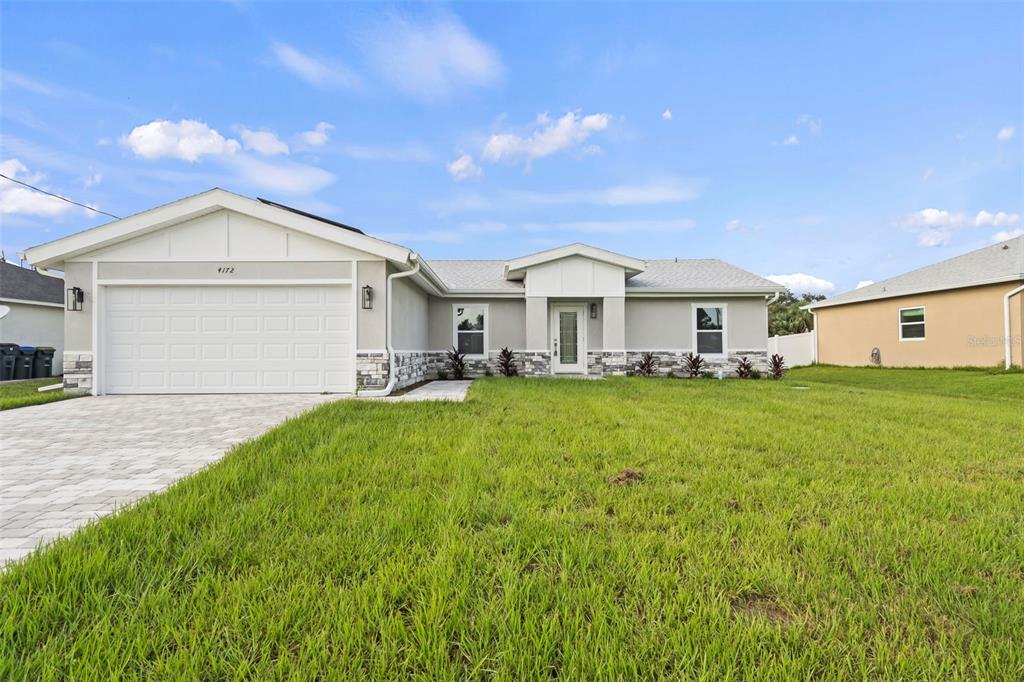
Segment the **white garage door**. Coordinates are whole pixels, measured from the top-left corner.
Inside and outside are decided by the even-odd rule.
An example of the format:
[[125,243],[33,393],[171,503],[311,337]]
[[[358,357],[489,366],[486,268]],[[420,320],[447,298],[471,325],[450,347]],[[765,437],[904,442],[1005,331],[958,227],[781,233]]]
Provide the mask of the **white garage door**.
[[187,393],[350,392],[354,390],[354,305],[350,285],[333,286],[195,286],[107,287],[101,333],[106,353],[100,358],[104,379],[101,390],[106,393]]

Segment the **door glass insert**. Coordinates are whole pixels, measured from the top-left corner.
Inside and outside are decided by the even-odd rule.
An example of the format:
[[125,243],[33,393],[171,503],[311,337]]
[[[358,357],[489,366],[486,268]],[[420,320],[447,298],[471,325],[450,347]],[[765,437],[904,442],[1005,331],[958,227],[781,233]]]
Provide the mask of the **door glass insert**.
[[573,311],[559,311],[559,362],[563,364],[576,364],[578,353],[577,324],[578,313]]

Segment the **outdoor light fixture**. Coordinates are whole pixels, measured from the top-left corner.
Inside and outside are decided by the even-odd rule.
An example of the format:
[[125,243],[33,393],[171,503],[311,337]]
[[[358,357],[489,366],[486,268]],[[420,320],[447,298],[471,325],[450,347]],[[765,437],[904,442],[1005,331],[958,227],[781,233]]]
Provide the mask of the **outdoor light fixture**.
[[78,287],[74,287],[67,289],[66,304],[66,311],[82,311],[82,309],[84,298],[84,291]]
[[362,309],[372,309],[373,305],[373,288],[369,285],[362,286],[362,303],[361,305]]
[[598,315],[598,308],[596,303],[590,303],[590,319],[597,319]]

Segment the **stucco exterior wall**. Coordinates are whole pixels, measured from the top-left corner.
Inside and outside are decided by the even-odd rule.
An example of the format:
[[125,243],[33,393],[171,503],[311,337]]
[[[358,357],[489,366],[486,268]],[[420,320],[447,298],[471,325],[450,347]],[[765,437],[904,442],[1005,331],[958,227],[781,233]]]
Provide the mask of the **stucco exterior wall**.
[[428,350],[445,351],[453,346],[452,304],[485,304],[489,305],[488,335],[488,351],[495,351],[507,346],[513,350],[524,350],[526,342],[526,302],[522,299],[504,299],[492,298],[476,299],[441,298],[430,296],[429,301],[429,315]]
[[406,278],[399,278],[392,281],[393,308],[392,313],[392,342],[396,351],[401,350],[422,351],[428,349],[428,311],[429,307],[428,296],[425,292]]
[[65,288],[80,287],[84,293],[84,298],[81,311],[69,312],[64,316],[64,348],[71,351],[93,351],[92,322],[95,300],[95,287],[93,281],[93,264],[88,262],[70,262],[65,265]]
[[64,312],[63,307],[9,302],[2,302],[1,304],[10,308],[8,314],[0,319],[0,342],[41,347],[51,347],[55,349],[53,368],[53,375],[61,375],[64,341]]
[[1011,343],[1011,360],[1012,364],[1018,367],[1024,367],[1024,291],[1011,298],[1011,341],[1016,339],[1016,343]]
[[[1004,363],[1003,299],[1006,293],[1019,286],[1019,282],[958,289],[816,309],[818,348],[818,363],[856,366],[870,364],[870,352],[876,347],[880,350],[882,365],[911,367],[990,366]],[[925,340],[901,341],[899,337],[899,308],[925,306]],[[1019,355],[1021,339],[1020,322],[1018,317],[1017,321],[1010,326],[1015,355]],[[1013,307],[1024,312],[1019,302]]]
[[374,300],[372,309],[366,310],[361,307],[361,303],[357,303],[357,350],[362,351],[386,351],[386,266],[384,261],[359,261],[357,265],[356,287],[357,291],[357,301],[361,301],[362,287],[369,284],[373,289]]
[[625,303],[625,342],[627,350],[676,350],[691,351],[693,347],[693,306],[703,305],[726,304],[726,336],[729,350],[764,351],[767,347],[767,307],[765,296],[751,297],[723,297],[712,299],[674,298],[626,298]]

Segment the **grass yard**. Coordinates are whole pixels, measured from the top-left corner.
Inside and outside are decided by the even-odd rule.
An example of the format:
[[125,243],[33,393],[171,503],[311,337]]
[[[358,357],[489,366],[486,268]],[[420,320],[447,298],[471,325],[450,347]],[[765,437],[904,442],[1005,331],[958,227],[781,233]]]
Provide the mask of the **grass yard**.
[[904,393],[920,393],[969,399],[1016,400],[1024,403],[1024,372],[1017,368],[1007,371],[1000,368],[976,368],[951,370],[912,368],[905,369],[870,367],[851,368],[828,365],[794,368],[786,375],[792,380],[832,384],[858,388],[883,390]]
[[62,388],[42,393],[38,391],[39,387],[61,383],[61,377],[23,381],[0,382],[0,410],[12,409],[32,405],[47,403],[72,398],[77,396],[65,394]]
[[[1024,675],[1024,412],[1024,374],[982,399],[883,388],[890,380],[875,370],[875,389],[835,372],[800,371],[784,382],[694,381],[628,378],[594,381],[485,379],[475,382],[465,404],[341,402],[328,404],[234,450],[224,461],[125,512],[92,525],[0,574],[0,679],[150,677],[160,678],[509,679],[851,679],[1021,679]],[[608,482],[627,467],[643,472],[642,480],[623,486]],[[935,373],[936,384],[960,382],[960,373]]]

